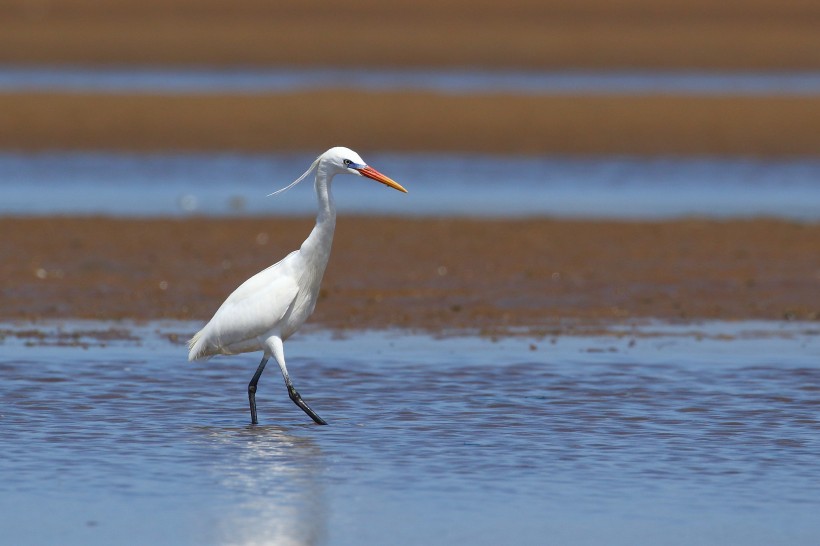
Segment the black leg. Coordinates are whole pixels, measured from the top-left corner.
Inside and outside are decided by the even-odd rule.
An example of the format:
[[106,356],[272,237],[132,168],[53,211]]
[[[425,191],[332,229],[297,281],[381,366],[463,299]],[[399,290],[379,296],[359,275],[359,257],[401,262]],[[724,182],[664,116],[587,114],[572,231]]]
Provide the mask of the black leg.
[[321,425],[326,425],[327,423],[312,410],[302,399],[299,393],[295,389],[292,384],[288,382],[287,386],[290,399],[318,424]]
[[248,386],[248,397],[249,399],[252,424],[258,424],[255,396],[258,381],[263,372],[268,361],[268,357],[264,356]]

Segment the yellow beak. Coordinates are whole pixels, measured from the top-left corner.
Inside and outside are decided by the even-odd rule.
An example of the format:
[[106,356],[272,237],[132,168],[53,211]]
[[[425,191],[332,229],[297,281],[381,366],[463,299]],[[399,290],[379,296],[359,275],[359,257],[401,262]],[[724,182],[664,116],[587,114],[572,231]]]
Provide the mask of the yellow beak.
[[407,190],[398,183],[385,175],[368,166],[356,170],[364,176],[373,179],[401,192],[407,193]]

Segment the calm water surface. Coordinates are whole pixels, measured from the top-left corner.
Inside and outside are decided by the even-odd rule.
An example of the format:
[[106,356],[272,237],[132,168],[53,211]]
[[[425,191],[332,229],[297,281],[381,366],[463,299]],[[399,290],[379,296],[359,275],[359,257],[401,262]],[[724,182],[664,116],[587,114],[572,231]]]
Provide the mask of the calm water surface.
[[9,544],[481,544],[815,544],[820,533],[820,344],[816,324],[751,323],[626,327],[610,335],[490,341],[467,336],[440,339],[398,332],[333,335],[317,330],[287,342],[290,371],[300,392],[331,426],[317,427],[289,401],[276,367],[268,370],[259,385],[260,426],[249,427],[245,387],[257,363],[255,354],[187,364],[182,340],[198,325],[183,323],[115,324],[73,322],[41,325],[0,325],[0,446],[0,528]]
[[[687,158],[595,156],[577,158],[455,154],[367,154],[365,160],[409,188],[405,196],[361,178],[340,177],[334,185],[334,196],[342,213],[413,215],[510,216],[544,216],[643,219],[661,219],[684,216],[725,217],[770,216],[807,221],[820,221],[820,158],[765,160],[742,158],[693,157]],[[116,216],[158,216],[200,214],[215,216],[313,214],[316,206],[310,181],[274,198],[264,197],[298,177],[315,157],[304,154],[176,154],[53,153],[31,154],[0,152],[0,214],[32,215],[67,214],[102,214]]]
[[591,71],[587,70],[535,71],[450,69],[446,70],[335,68],[294,69],[280,68],[196,68],[45,66],[0,65],[0,91],[13,92],[47,91],[58,92],[161,93],[207,94],[212,93],[267,93],[318,89],[343,88],[375,91],[396,90],[419,90],[458,94],[481,93],[540,94],[551,93],[610,94],[745,95],[820,96],[820,71],[735,72],[681,71]]

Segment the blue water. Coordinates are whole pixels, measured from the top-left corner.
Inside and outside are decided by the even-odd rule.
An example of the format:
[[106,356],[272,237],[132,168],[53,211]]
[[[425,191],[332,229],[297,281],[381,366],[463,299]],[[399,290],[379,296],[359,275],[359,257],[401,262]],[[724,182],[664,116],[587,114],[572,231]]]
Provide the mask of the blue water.
[[615,71],[594,71],[574,70],[541,72],[537,71],[425,70],[368,69],[204,68],[113,67],[53,66],[42,67],[5,65],[0,67],[0,92],[58,91],[63,92],[150,93],[264,93],[334,88],[344,88],[379,91],[392,90],[420,90],[446,93],[577,94],[627,94],[741,95],[820,96],[820,71],[793,72]]
[[[381,154],[365,154],[365,160],[407,187],[410,193],[403,195],[363,178],[339,177],[334,184],[334,195],[342,213],[420,216],[441,215],[492,217],[534,216],[639,219],[660,219],[691,216],[734,218],[766,216],[812,221],[820,221],[820,158],[772,160],[766,159],[701,157],[686,158],[597,156],[581,157],[530,157],[458,154]],[[22,153],[0,152],[0,215],[99,214],[118,216],[182,216],[192,214],[219,216],[314,214],[316,204],[309,181],[275,198],[265,196],[299,176],[314,158],[306,154],[196,154]]]
[[466,336],[439,339],[399,332],[349,332],[341,336],[318,330],[299,335],[285,343],[290,374],[303,396],[331,425],[318,428],[290,402],[275,366],[263,375],[258,396],[261,426],[250,427],[245,389],[258,355],[223,356],[208,362],[186,363],[183,342],[198,323],[70,323],[0,324],[0,527],[4,543],[19,545],[174,544],[315,544],[320,545],[437,544],[610,544],[814,545],[820,535],[820,333],[814,324],[757,322],[623,325],[606,334],[489,340]]

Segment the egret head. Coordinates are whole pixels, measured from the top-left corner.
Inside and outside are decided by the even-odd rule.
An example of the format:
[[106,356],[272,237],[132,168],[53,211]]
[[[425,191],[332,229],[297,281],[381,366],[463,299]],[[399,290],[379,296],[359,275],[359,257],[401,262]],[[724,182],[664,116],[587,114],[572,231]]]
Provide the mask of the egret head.
[[402,192],[407,193],[407,190],[390,178],[367,165],[361,157],[354,151],[345,147],[333,147],[319,157],[319,162],[325,162],[337,173],[342,173],[353,174],[366,177],[377,181]]
[[344,174],[352,174],[373,179],[399,191],[407,193],[406,189],[385,175],[368,166],[356,152],[346,147],[334,147],[319,156],[305,173],[289,185],[268,195],[276,195],[288,190],[306,178],[313,170],[318,168],[327,175]]

